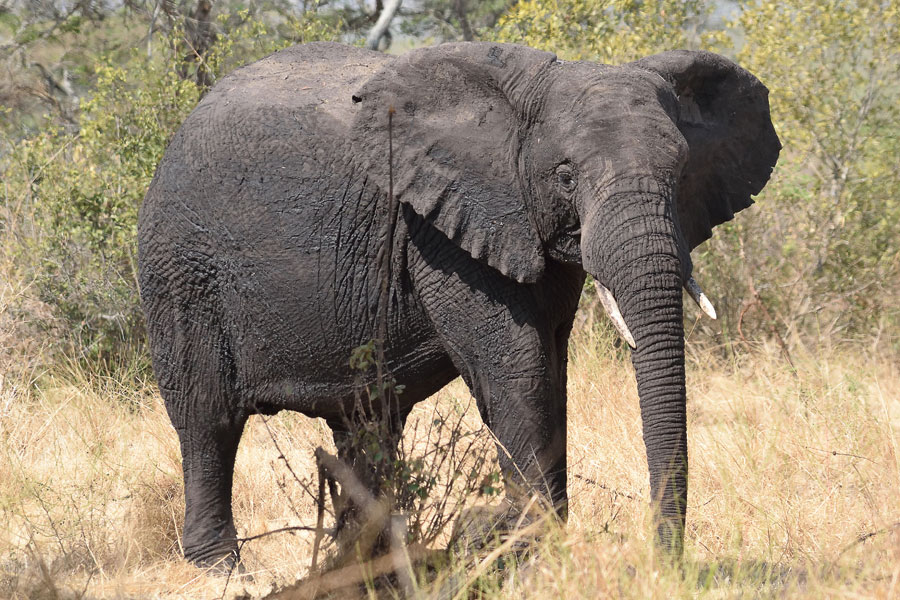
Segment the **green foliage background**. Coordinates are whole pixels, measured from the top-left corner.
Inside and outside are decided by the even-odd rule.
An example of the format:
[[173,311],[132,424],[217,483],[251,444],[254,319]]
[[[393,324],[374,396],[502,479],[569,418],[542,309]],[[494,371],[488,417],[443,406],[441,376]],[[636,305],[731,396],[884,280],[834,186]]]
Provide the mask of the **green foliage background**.
[[[900,38],[900,3],[877,0],[787,0],[779,2],[748,3],[726,30],[706,35],[711,48],[731,54],[769,87],[773,120],[784,147],[775,174],[750,214],[718,232],[704,253],[704,274],[720,288],[719,294],[743,297],[744,307],[731,300],[726,325],[736,329],[735,315],[746,308],[758,318],[760,302],[770,305],[776,325],[798,344],[861,342],[875,346],[886,342],[898,348],[900,273]],[[754,280],[758,298],[748,289],[747,280]]]
[[694,47],[698,29],[712,10],[711,3],[700,0],[643,0],[522,0],[499,20],[498,27],[490,36],[497,41],[517,43],[554,52],[564,60],[592,60],[612,64],[628,62],[662,50]]
[[[716,302],[721,321],[688,323],[692,338],[732,351],[777,336],[790,345],[853,342],[897,347],[899,318],[896,299],[900,284],[900,97],[900,9],[896,3],[873,0],[787,0],[783,2],[743,2],[722,21],[722,5],[708,0],[524,0],[514,3],[497,0],[475,8],[469,16],[471,30],[482,39],[520,43],[555,51],[561,58],[619,63],[671,48],[705,48],[729,54],[769,86],[772,115],[785,148],[772,180],[754,206],[695,251],[698,278]],[[103,31],[72,16],[54,35],[78,36],[78,49],[98,45],[99,52],[78,54],[77,72],[91,89],[68,120],[46,117],[41,127],[20,127],[9,107],[0,154],[0,232],[7,271],[27,282],[52,312],[52,331],[85,358],[104,362],[125,348],[140,348],[144,336],[135,280],[135,225],[138,206],[170,137],[204,92],[184,70],[183,48],[161,36],[142,48],[103,50],[109,39],[124,37],[130,24],[127,15],[113,15]],[[361,20],[347,26],[346,10],[291,13],[282,7],[281,12],[223,10],[216,19],[217,37],[202,63],[214,80],[236,67],[289,44],[322,39],[358,40]],[[431,0],[397,27],[409,34],[453,39],[460,27],[450,2]],[[0,27],[15,27],[14,15],[6,12]],[[18,37],[41,27],[18,28]]]

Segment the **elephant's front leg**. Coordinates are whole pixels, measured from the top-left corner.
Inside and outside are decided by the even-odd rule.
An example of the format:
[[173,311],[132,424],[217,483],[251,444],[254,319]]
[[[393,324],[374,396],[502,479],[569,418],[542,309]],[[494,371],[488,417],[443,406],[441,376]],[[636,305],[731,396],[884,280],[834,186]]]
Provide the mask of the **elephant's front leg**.
[[557,348],[551,333],[539,331],[532,322],[518,320],[515,310],[496,302],[497,298],[480,298],[484,303],[471,303],[472,296],[458,305],[461,311],[451,310],[449,303],[444,303],[435,317],[449,351],[461,374],[475,397],[483,420],[496,437],[498,444],[498,459],[508,495],[518,506],[533,493],[537,492],[565,519],[567,509],[565,356],[558,355],[566,348]]
[[549,284],[518,284],[457,250],[456,269],[434,268],[453,257],[455,248],[444,249],[444,256],[426,256],[427,250],[421,252],[424,263],[415,273],[418,294],[437,331],[438,335],[476,399],[482,418],[497,438],[499,462],[509,495],[518,504],[536,491],[565,519],[567,508],[566,473],[566,346],[583,279],[580,269],[558,272]]
[[507,371],[509,375],[498,374],[494,368],[480,369],[478,363],[469,367],[465,377],[476,398],[483,419],[496,437],[498,446],[498,460],[508,497],[517,506],[524,504],[532,494],[536,493],[564,519],[567,513],[566,407],[565,384],[546,364],[541,366],[523,358],[529,352],[522,347],[513,345],[509,349],[520,356],[503,356],[493,366]]

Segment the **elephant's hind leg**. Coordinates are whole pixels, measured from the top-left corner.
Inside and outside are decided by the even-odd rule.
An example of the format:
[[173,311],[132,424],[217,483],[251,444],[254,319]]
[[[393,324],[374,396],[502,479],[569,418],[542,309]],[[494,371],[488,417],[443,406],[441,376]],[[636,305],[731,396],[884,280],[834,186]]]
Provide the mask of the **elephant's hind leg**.
[[147,305],[148,327],[155,371],[168,414],[179,437],[183,463],[185,510],[183,549],[185,558],[199,566],[229,569],[237,564],[238,550],[232,512],[232,486],[235,457],[247,415],[233,400],[234,393],[227,374],[233,371],[228,341],[218,320],[207,307],[182,303],[172,305],[170,296]]
[[217,567],[229,569],[236,565],[239,557],[232,511],[232,488],[235,457],[246,418],[212,417],[185,427],[176,425],[183,459],[185,494],[185,517],[183,543],[185,558],[202,568]]

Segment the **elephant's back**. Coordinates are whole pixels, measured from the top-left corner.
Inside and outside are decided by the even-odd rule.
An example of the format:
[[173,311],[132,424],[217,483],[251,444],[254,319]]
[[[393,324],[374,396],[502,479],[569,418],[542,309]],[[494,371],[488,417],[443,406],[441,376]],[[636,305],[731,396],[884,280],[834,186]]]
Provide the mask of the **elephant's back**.
[[250,215],[290,209],[309,212],[330,201],[334,187],[350,174],[351,153],[348,128],[358,110],[351,96],[390,56],[327,41],[290,47],[236,70],[213,87],[179,128],[167,149],[143,203],[139,229],[148,229],[155,214],[167,229],[172,226],[172,214],[189,215],[192,225],[216,228],[216,222],[240,224]]
[[236,70],[216,85],[197,107],[201,111],[210,106],[225,110],[233,115],[233,111],[288,108],[293,109],[312,109],[348,125],[355,112],[352,97],[354,91],[391,58],[384,54],[331,42],[317,42],[290,47]]

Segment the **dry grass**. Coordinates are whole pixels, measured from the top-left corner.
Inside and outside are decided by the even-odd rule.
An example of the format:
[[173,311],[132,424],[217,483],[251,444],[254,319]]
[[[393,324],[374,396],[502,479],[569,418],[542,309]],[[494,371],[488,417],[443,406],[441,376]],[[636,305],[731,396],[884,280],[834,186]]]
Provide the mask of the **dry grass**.
[[[896,357],[877,357],[832,351],[826,355],[793,356],[798,370],[791,371],[774,348],[763,347],[726,365],[702,355],[689,364],[689,423],[691,474],[686,559],[680,572],[656,562],[650,551],[648,484],[633,372],[609,346],[583,336],[573,342],[569,389],[570,520],[566,529],[546,536],[537,558],[501,574],[489,571],[474,584],[491,598],[620,596],[635,598],[769,596],[894,598],[900,595],[900,376]],[[0,530],[0,596],[15,598],[205,598],[222,596],[225,580],[204,575],[180,559],[181,477],[177,440],[152,383],[103,379],[70,366],[40,376],[40,386],[7,370],[0,389],[0,523],[9,524]],[[287,526],[315,524],[314,501],[288,471],[272,439],[273,435],[296,474],[314,481],[313,449],[331,446],[329,430],[319,421],[282,413],[266,423],[255,417],[247,427],[239,452],[233,500],[239,535],[248,536]],[[254,596],[304,575],[309,567],[313,535],[302,532],[269,536],[246,544],[242,552],[253,580],[230,580],[226,596],[245,590]],[[465,411],[464,428],[475,431],[481,424],[465,387],[458,381],[416,410],[406,432],[422,450],[435,405],[446,415]]]
[[510,587],[502,596],[567,597],[623,596],[640,598],[705,595],[719,596],[859,597],[896,598],[900,593],[900,376],[896,360],[838,353],[827,356],[793,356],[798,371],[792,372],[773,345],[729,364],[689,365],[689,445],[691,472],[686,560],[681,575],[654,563],[649,553],[648,491],[635,386],[629,369],[615,370],[585,345],[575,347],[572,367],[569,448],[575,479],[570,481],[571,523],[545,562],[526,575],[523,587]]

